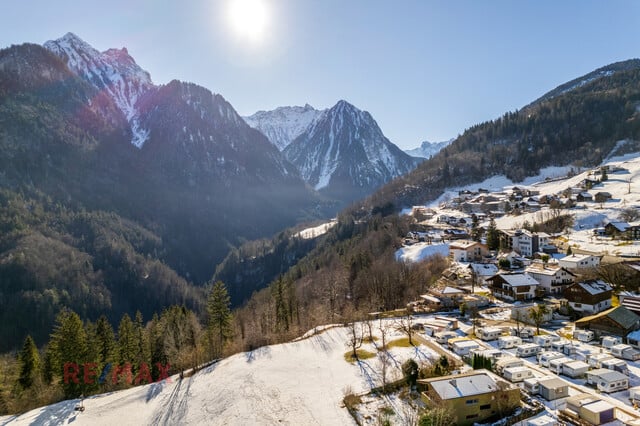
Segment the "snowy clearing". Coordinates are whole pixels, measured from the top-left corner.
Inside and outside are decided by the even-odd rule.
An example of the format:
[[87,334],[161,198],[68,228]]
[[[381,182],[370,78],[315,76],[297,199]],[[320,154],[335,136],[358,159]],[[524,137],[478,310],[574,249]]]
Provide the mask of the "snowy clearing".
[[[33,410],[17,417],[2,418],[0,423],[10,425],[36,424],[41,425],[73,424],[78,425],[173,425],[177,424],[194,425],[206,424],[223,425],[268,424],[301,425],[345,425],[355,423],[342,404],[345,389],[349,387],[356,393],[368,392],[371,388],[382,384],[378,356],[355,363],[348,363],[343,356],[348,351],[349,331],[344,327],[335,327],[295,342],[259,348],[253,351],[234,355],[197,373],[192,377],[181,380],[174,376],[168,381],[90,397],[84,401],[85,411],[81,413],[74,410],[78,400],[67,401]],[[418,362],[436,359],[438,355],[425,346],[411,347],[395,347],[389,350],[388,380],[401,378],[400,364],[409,358],[415,358]],[[373,322],[373,334],[377,336],[379,324],[386,328],[388,341],[401,338],[402,334],[395,330],[395,319]],[[362,348],[377,355],[377,342],[363,344]]]

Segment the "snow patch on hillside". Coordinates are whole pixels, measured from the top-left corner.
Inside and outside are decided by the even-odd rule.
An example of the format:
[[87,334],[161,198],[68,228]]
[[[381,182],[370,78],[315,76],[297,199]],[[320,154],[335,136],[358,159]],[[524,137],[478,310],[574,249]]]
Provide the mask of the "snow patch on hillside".
[[446,258],[449,254],[449,244],[439,244],[417,243],[412,245],[403,247],[397,250],[395,254],[396,260],[406,262],[410,262],[415,263],[420,262],[434,255],[440,255]]
[[295,234],[295,236],[304,239],[310,239],[318,237],[328,232],[328,230],[335,226],[338,223],[335,219],[328,222],[315,227],[307,228]]

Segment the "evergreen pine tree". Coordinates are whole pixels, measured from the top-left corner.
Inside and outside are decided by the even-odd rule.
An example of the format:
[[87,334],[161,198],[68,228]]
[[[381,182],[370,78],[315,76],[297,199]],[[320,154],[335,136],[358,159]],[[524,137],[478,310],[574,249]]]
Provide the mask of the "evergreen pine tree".
[[48,361],[58,373],[62,377],[66,365],[74,365],[78,372],[77,378],[78,383],[74,380],[63,380],[62,385],[65,397],[70,398],[77,397],[83,393],[85,387],[82,382],[82,378],[80,372],[85,362],[87,362],[87,336],[80,317],[74,311],[63,311],[58,315],[50,343],[52,352]]
[[274,283],[272,286],[272,295],[275,307],[276,332],[289,331],[289,315],[286,300],[286,290],[284,281],[281,275]]
[[207,303],[208,323],[208,329],[213,347],[212,355],[217,356],[221,353],[224,344],[232,335],[232,317],[230,309],[230,298],[225,285],[222,281],[217,281],[214,285],[208,297]]
[[477,215],[473,213],[472,218],[471,236],[473,241],[475,241],[479,242],[481,238],[481,235],[482,231],[479,227],[479,220]]
[[44,355],[42,369],[42,376],[45,383],[50,385],[53,381],[54,377],[58,374],[54,361],[56,358],[55,350],[53,345],[49,344],[44,351]]
[[[97,329],[96,324],[90,321],[87,321],[84,327],[87,341],[87,349],[84,363],[91,363],[96,364],[92,367],[87,365],[87,368],[93,370],[93,376],[88,376],[88,383],[83,383],[84,387],[84,394],[91,393],[97,390],[99,385],[98,380],[99,374],[103,367],[100,362],[100,349],[98,345],[96,345],[97,339]],[[81,372],[83,376],[85,372],[84,368]]]
[[137,343],[134,329],[134,325],[129,315],[125,313],[122,317],[118,329],[118,351],[119,359],[122,364],[128,363],[132,364],[135,362],[137,353]]
[[487,231],[486,244],[490,250],[495,250],[499,248],[499,235],[495,221],[493,217],[492,217],[488,226]]
[[134,360],[136,367],[140,367],[144,363],[148,365],[151,359],[150,347],[149,338],[147,334],[144,326],[143,319],[141,312],[137,311],[136,313],[134,327],[134,333],[136,341],[136,355]]
[[106,365],[108,362],[114,364],[118,362],[115,335],[113,329],[106,316],[102,315],[96,322],[96,344],[99,354],[99,361],[102,366]]
[[30,335],[28,335],[25,340],[23,347],[18,356],[20,367],[18,382],[24,389],[30,388],[40,373],[40,359],[37,347],[36,347],[35,343]]

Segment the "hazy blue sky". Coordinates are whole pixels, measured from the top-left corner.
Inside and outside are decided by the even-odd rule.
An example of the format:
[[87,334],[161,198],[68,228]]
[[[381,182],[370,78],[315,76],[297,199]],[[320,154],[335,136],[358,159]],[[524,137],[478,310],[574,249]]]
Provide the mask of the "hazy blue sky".
[[371,112],[389,139],[404,149],[417,146],[422,140],[439,141],[454,137],[469,126],[519,108],[558,85],[611,62],[640,57],[640,1],[535,0],[527,1],[326,0],[263,0],[268,14],[263,35],[252,40],[235,32],[229,22],[229,0],[114,0],[108,1],[18,0],[1,2],[0,11],[0,47],[26,42],[42,43],[72,31],[99,50],[126,46],[141,67],[149,71],[155,83],[165,83],[174,78],[197,83],[225,96],[242,115],[279,106],[310,104],[317,108],[331,107],[340,98]]

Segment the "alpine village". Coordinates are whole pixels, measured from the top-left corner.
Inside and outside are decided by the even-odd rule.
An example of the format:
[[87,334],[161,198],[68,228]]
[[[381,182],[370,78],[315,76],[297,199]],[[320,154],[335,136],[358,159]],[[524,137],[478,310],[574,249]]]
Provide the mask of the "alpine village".
[[242,117],[226,99],[198,85],[176,81],[156,85],[125,49],[97,50],[73,33],[40,45],[27,43],[0,49],[0,343],[0,424],[179,424],[532,425],[640,425],[640,59],[610,64],[566,83],[519,109],[469,128],[425,158],[407,154],[389,142],[369,113],[341,99],[332,108],[286,107]]

